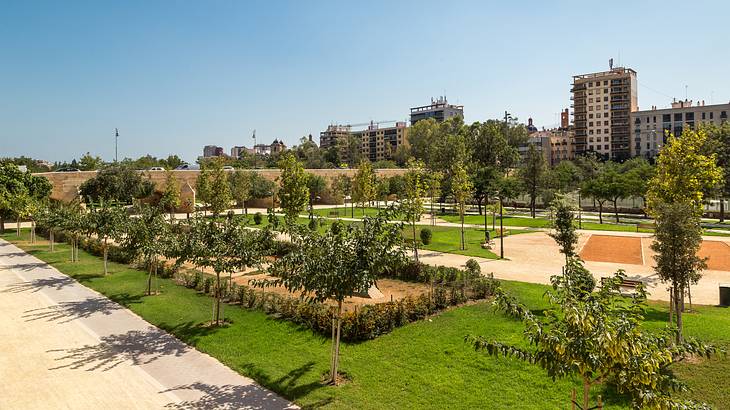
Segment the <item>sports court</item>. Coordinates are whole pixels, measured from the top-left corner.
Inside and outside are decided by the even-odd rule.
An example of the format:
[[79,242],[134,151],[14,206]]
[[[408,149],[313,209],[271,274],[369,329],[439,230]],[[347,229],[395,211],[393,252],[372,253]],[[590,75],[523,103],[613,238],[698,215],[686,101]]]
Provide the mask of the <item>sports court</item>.
[[587,261],[604,262],[628,264],[644,265],[641,237],[634,237],[603,235],[591,235],[583,247],[580,253],[581,258]]

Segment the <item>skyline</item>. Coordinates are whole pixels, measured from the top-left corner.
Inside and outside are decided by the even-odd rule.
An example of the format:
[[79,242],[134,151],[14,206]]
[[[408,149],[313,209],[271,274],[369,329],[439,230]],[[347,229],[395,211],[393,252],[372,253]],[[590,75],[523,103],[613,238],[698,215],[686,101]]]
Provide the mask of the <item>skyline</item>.
[[[433,96],[446,95],[451,103],[463,105],[467,123],[502,117],[505,109],[524,122],[531,116],[538,127],[557,125],[560,110],[570,107],[570,85],[573,75],[608,69],[608,60],[638,71],[639,109],[668,107],[673,98],[687,98],[717,104],[730,102],[730,84],[722,77],[730,57],[716,52],[730,35],[721,18],[730,11],[730,5],[718,2],[617,4],[610,10],[577,10],[578,1],[548,6],[538,3],[485,5],[477,2],[457,2],[450,8],[437,8],[439,1],[343,5],[336,3],[297,4],[237,3],[186,4],[134,2],[116,5],[75,2],[61,5],[52,3],[6,4],[0,20],[0,46],[7,64],[0,64],[0,125],[1,157],[24,155],[51,161],[77,159],[87,151],[111,161],[114,156],[114,128],[120,128],[119,158],[176,154],[192,162],[206,145],[219,145],[227,151],[234,145],[251,146],[254,128],[259,143],[281,139],[289,146],[311,133],[316,142],[328,124],[407,119],[409,107],[427,104]],[[657,21],[689,21],[684,33],[645,24],[647,14]],[[618,17],[628,29],[613,33],[609,23]],[[710,15],[694,23],[698,8]],[[596,34],[575,39],[575,32]],[[691,60],[695,54],[703,56],[703,61]]]

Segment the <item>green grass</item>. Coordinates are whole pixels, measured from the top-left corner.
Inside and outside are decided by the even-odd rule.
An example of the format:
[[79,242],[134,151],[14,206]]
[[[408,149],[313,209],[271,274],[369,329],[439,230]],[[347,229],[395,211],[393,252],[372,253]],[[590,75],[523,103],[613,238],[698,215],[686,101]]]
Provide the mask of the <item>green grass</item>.
[[[225,316],[233,322],[225,328],[213,329],[200,326],[210,319],[211,299],[166,280],[160,280],[162,295],[144,297],[145,273],[111,262],[109,277],[101,276],[101,260],[80,251],[81,262],[68,263],[69,247],[63,243],[51,254],[44,240],[35,245],[20,243],[23,248],[84,284],[123,304],[148,321],[171,332],[187,343],[213,356],[230,367],[303,406],[345,409],[420,408],[442,409],[503,408],[537,409],[552,408],[567,408],[571,388],[580,386],[572,379],[553,381],[538,367],[513,360],[491,358],[475,352],[462,341],[465,335],[474,334],[524,346],[521,324],[495,311],[485,302],[448,310],[430,320],[410,324],[372,341],[343,345],[341,367],[351,381],[339,387],[323,386],[319,382],[328,367],[330,345],[328,339],[292,323],[271,318],[261,312],[226,306]],[[695,389],[687,397],[708,402],[718,409],[729,408],[727,403],[730,362],[727,358],[715,358],[696,365],[681,364],[673,369]],[[700,307],[686,317],[686,334],[730,347],[730,310],[711,307]],[[504,281],[503,286],[533,310],[547,307],[542,297],[546,286]],[[648,309],[648,328],[661,328],[666,320],[666,306],[657,302]],[[603,394],[607,409],[628,408],[627,401],[611,392],[594,388],[594,394]],[[2,237],[14,242],[17,238],[12,233]]]
[[[345,205],[329,208],[314,209],[314,213],[315,215],[327,218],[336,218],[335,214],[342,218],[351,218],[353,214],[353,210],[349,203],[346,207]],[[354,212],[354,218],[361,218],[364,216],[376,216],[380,210],[375,207],[368,207],[362,208],[355,205]],[[308,215],[308,210],[304,213]]]

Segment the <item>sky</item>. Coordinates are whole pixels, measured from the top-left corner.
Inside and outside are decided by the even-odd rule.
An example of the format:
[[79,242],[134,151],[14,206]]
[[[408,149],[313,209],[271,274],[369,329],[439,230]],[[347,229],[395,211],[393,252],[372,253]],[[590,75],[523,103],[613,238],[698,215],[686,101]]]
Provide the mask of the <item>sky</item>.
[[560,111],[570,106],[570,86],[573,75],[608,69],[608,59],[638,71],[639,108],[668,107],[673,97],[720,103],[730,102],[729,1],[620,1],[605,2],[483,1],[145,1],[0,1],[0,157],[24,155],[54,161],[69,161],[88,152],[108,160],[114,159],[114,128],[119,128],[119,158],[176,154],[192,162],[207,144],[221,145],[228,152],[233,145],[251,146],[254,128],[259,142],[270,143],[276,137],[290,146],[311,133],[318,142],[319,133],[332,123],[405,120],[411,107],[428,104],[431,97],[446,95],[449,102],[463,105],[467,123],[503,117],[505,109],[525,123],[530,116],[538,127],[557,125]]

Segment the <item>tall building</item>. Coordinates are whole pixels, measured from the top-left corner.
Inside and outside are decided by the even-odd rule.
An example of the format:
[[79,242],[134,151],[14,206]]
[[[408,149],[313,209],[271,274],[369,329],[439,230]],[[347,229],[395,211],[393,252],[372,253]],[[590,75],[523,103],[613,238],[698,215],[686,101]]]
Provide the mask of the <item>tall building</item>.
[[325,131],[320,132],[320,149],[327,149],[331,147],[336,147],[339,145],[339,141],[347,139],[351,134],[351,126],[347,125],[337,125],[333,124],[329,125]]
[[206,145],[203,150],[203,157],[207,157],[205,158],[212,157],[223,156],[224,154],[223,148],[215,145]]
[[631,157],[631,140],[630,114],[638,109],[637,92],[637,72],[629,68],[617,67],[607,71],[573,76],[572,92],[575,140],[575,154],[579,155],[588,152],[596,152],[607,158],[621,160]]
[[654,106],[651,110],[638,111],[631,113],[632,133],[632,155],[648,158],[654,158],[666,142],[668,134],[680,136],[685,127],[694,128],[697,124],[710,123],[718,125],[728,121],[728,116],[730,112],[730,103],[725,104],[705,105],[704,100],[693,105],[693,100],[675,101],[671,104],[671,108],[659,109]]
[[244,151],[245,153],[248,149],[246,147],[242,146],[233,146],[230,151],[232,159],[233,158],[239,158]]
[[463,106],[449,104],[445,96],[441,96],[437,100],[431,99],[431,104],[424,106],[410,108],[410,120],[412,125],[423,119],[433,118],[438,122],[442,122],[452,117],[459,116],[463,118]]
[[407,138],[408,128],[405,122],[397,122],[394,126],[390,127],[380,128],[378,124],[371,123],[366,130],[352,132],[352,134],[360,139],[361,143],[361,153],[372,162],[391,159],[399,146],[404,146],[408,144]]

